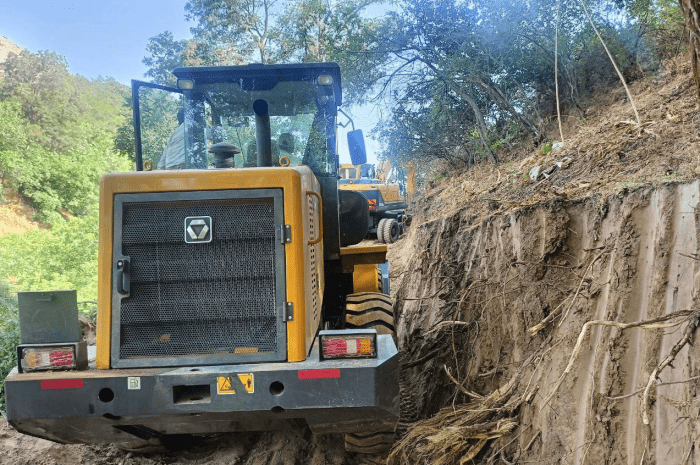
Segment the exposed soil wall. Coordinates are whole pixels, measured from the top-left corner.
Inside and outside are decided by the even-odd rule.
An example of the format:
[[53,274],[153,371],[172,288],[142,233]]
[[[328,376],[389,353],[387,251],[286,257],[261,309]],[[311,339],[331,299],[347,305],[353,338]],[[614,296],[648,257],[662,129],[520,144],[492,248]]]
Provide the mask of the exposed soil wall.
[[[639,188],[604,199],[595,196],[575,201],[557,200],[487,218],[475,225],[466,207],[447,217],[414,222],[400,254],[408,258],[395,283],[401,347],[404,351],[404,424],[435,414],[441,407],[457,405],[490,394],[518,375],[515,391],[522,397],[513,412],[518,421],[517,429],[485,445],[473,461],[485,463],[499,457],[515,463],[672,464],[700,462],[696,442],[700,428],[698,391],[699,375],[699,347],[686,344],[660,376],[662,382],[684,382],[651,387],[649,429],[642,422],[642,393],[616,400],[645,386],[655,368],[682,337],[687,322],[665,329],[627,329],[593,326],[584,341],[579,357],[547,406],[543,404],[566,367],[584,323],[593,319],[628,323],[651,319],[681,310],[699,308],[700,252],[698,244],[700,181]],[[415,463],[426,458],[424,445],[436,437],[408,445],[395,463]],[[537,334],[527,331],[552,314],[557,315]]]

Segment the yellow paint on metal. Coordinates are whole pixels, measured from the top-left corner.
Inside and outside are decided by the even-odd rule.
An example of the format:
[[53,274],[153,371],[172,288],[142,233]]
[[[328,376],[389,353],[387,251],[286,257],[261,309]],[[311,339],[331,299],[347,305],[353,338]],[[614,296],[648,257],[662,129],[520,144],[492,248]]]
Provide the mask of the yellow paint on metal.
[[232,384],[232,378],[229,376],[223,376],[221,377],[217,377],[217,393],[220,395],[237,394]]
[[341,190],[348,190],[360,192],[380,191],[384,203],[397,202],[401,200],[399,188],[398,184],[382,184],[378,183],[374,184],[360,184],[351,182],[347,184],[339,184],[338,187]]
[[258,353],[259,349],[256,347],[238,347],[234,349],[234,353],[237,354],[249,354]]
[[[100,196],[100,237],[98,267],[98,302],[96,367],[101,370],[110,368],[113,235],[114,194],[177,192],[238,189],[282,189],[284,202],[284,223],[292,226],[292,243],[285,245],[286,277],[287,293],[286,300],[294,305],[294,320],[287,323],[287,361],[292,362],[305,360],[320,320],[317,309],[310,309],[311,320],[307,322],[305,309],[308,290],[305,275],[305,264],[307,247],[316,247],[319,273],[323,277],[323,252],[322,243],[308,246],[309,237],[307,192],[320,192],[320,185],[309,168],[304,165],[291,168],[264,168],[205,170],[172,170],[108,174],[102,178]],[[323,294],[322,281],[318,293]]]
[[376,264],[366,264],[362,265],[355,265],[353,275],[353,293],[366,292],[379,292],[378,268]]
[[250,394],[254,393],[254,376],[251,372],[250,374],[239,374],[237,375],[246,392]]
[[347,255],[351,255],[373,253],[379,253],[388,251],[388,247],[385,245],[359,245],[357,246],[342,247],[340,251],[341,256]]

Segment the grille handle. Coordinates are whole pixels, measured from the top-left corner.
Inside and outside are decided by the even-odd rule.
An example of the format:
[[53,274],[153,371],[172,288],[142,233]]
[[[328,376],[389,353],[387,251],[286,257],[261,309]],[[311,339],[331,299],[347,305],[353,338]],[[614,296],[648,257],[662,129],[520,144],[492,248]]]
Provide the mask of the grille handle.
[[130,257],[121,257],[117,262],[117,289],[118,293],[126,297],[130,297]]
[[322,199],[320,194],[314,191],[307,191],[307,195],[310,195],[316,197],[318,201],[319,221],[318,236],[316,239],[308,241],[308,245],[313,245],[318,243],[323,240],[323,234],[322,209]]

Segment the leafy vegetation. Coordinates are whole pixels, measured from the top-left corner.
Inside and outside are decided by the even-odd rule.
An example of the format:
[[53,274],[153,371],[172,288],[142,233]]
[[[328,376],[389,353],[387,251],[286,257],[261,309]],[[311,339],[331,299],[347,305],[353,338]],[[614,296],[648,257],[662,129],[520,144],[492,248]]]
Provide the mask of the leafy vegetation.
[[61,290],[76,289],[79,301],[96,301],[97,294],[98,216],[94,213],[88,216],[74,217],[64,222],[57,222],[50,231],[30,231],[20,235],[8,235],[0,238],[0,276],[5,277],[11,290]]
[[9,373],[17,364],[16,348],[20,341],[19,319],[17,308],[17,301],[13,298],[12,294],[4,284],[0,280],[0,380],[2,380],[2,389],[0,389],[0,413],[4,414],[5,410],[4,380]]
[[572,114],[592,91],[617,84],[617,75],[582,6],[586,4],[594,23],[626,78],[633,80],[657,69],[661,60],[678,53],[684,41],[682,6],[671,0],[571,0],[522,2],[515,0],[397,0],[380,19],[369,18],[368,8],[382,3],[374,0],[190,0],[185,6],[185,17],[194,23],[192,40],[176,40],[168,31],[150,39],[145,64],[150,68],[146,75],[163,84],[172,83],[171,69],[183,65],[224,65],[250,62],[335,61],[342,65],[346,104],[376,100],[385,110],[373,136],[383,141],[383,158],[390,159],[396,167],[412,159],[423,163],[440,160],[454,166],[468,166],[488,160],[497,163],[499,151],[525,140],[537,145],[543,143],[548,122],[556,118],[555,69],[555,49],[561,105],[565,113]]
[[130,169],[129,159],[113,149],[117,127],[123,124],[126,116],[122,106],[124,87],[110,79],[91,81],[68,73],[65,59],[53,53],[43,52],[36,54],[24,51],[17,55],[11,53],[1,67],[5,77],[0,88],[0,176],[4,184],[8,184],[35,204],[40,220],[53,224],[62,221],[61,214],[78,215],[90,214],[97,206],[99,179],[103,173]]

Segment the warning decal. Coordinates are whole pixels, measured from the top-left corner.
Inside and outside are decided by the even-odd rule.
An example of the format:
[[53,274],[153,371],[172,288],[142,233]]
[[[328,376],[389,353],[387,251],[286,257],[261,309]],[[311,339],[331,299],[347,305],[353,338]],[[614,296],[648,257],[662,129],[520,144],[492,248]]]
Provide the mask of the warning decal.
[[232,385],[232,378],[228,376],[223,377],[217,377],[217,392],[219,395],[226,394],[236,394],[236,392]]
[[243,386],[247,393],[254,393],[254,379],[253,374],[238,374],[238,377]]

